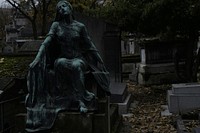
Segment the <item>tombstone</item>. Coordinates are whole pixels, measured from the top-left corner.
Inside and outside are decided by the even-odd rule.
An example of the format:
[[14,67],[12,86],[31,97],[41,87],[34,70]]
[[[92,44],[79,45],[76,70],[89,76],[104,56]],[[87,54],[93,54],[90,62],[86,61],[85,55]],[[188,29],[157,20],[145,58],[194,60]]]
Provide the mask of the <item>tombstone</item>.
[[18,53],[21,54],[27,54],[31,55],[31,54],[35,55],[37,52],[40,46],[43,41],[41,40],[25,40],[27,41],[23,43],[25,44],[21,44],[20,48],[18,49]]
[[[179,51],[182,55],[180,56],[183,61],[185,58],[184,51],[186,51],[186,47],[187,42],[179,41],[162,41],[155,39],[150,39],[152,40],[147,40],[140,43],[141,49],[141,63],[139,63],[138,68],[138,83],[141,84],[156,84],[169,83],[173,83],[179,81],[178,76],[177,78],[175,67],[174,60],[176,52]],[[182,62],[182,67],[184,64],[184,62]]]
[[12,54],[14,52],[14,48],[8,45],[3,48],[3,53],[6,54]]
[[200,84],[198,83],[183,83],[181,84],[172,84],[172,90],[168,90],[167,95],[167,96],[169,111],[172,113],[178,114],[179,113],[183,113],[196,109],[200,108]]

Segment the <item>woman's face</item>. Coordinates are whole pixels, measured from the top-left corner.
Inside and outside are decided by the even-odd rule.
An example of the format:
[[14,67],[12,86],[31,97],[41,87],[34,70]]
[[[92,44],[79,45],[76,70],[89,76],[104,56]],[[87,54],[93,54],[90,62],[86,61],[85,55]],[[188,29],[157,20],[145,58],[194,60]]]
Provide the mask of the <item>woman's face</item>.
[[71,10],[69,6],[65,3],[64,2],[58,5],[58,12],[62,15],[67,15],[71,14]]

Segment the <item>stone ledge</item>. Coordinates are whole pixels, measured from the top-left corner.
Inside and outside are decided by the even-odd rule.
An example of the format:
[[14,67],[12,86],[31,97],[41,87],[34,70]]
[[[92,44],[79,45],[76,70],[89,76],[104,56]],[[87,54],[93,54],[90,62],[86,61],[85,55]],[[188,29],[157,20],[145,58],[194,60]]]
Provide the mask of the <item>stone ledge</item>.
[[153,74],[160,73],[175,72],[175,68],[174,63],[169,63],[155,64],[141,64],[143,63],[139,64],[139,73],[145,73],[149,74],[147,73]]
[[130,94],[128,94],[124,102],[122,103],[114,103],[117,104],[119,109],[118,110],[119,115],[124,114],[126,114],[128,111],[128,109],[131,103],[132,97],[132,95]]
[[182,83],[180,84],[172,84],[172,93],[177,94],[189,94],[187,93],[191,94],[194,93],[195,94],[199,93],[200,96],[200,84],[198,83]]

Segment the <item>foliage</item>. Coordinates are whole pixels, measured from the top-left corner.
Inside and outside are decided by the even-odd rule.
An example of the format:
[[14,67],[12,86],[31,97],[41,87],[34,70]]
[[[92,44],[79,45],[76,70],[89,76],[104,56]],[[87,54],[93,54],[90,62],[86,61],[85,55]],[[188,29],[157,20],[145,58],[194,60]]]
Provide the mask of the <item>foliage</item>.
[[166,33],[174,34],[188,34],[192,32],[192,31],[196,31],[199,30],[200,26],[200,4],[198,0],[125,0],[115,0],[115,1],[111,3],[104,6],[101,11],[101,16],[99,17],[102,17],[110,22],[117,24],[120,27],[124,30],[143,33],[149,35],[154,35]]
[[5,57],[3,58],[4,57],[0,58],[0,78],[5,77],[25,77],[27,75],[28,71],[28,66],[32,61],[35,58],[33,57]]
[[[184,39],[190,40],[187,46],[186,59],[185,63],[186,65],[186,70],[183,71],[186,73],[184,78],[188,81],[196,81],[197,70],[198,70],[200,63],[200,53],[195,53],[197,47],[196,46],[198,40],[200,27],[200,4],[199,0],[116,0],[102,7],[101,11],[100,16],[106,20],[117,25],[123,30],[134,33],[138,36],[154,37],[156,36],[160,38],[161,40],[165,39],[169,40]],[[197,51],[200,52],[200,50]],[[178,65],[178,63],[175,64]]]

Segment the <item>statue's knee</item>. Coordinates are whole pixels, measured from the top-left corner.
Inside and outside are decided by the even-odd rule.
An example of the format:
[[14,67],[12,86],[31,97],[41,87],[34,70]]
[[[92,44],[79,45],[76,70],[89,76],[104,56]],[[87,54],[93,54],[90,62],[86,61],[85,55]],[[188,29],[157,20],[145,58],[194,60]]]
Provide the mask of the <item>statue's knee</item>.
[[82,66],[81,62],[77,61],[74,61],[72,64],[73,68],[78,71],[81,71],[82,70]]
[[56,60],[54,64],[55,67],[62,66],[66,60],[65,58],[60,58]]

